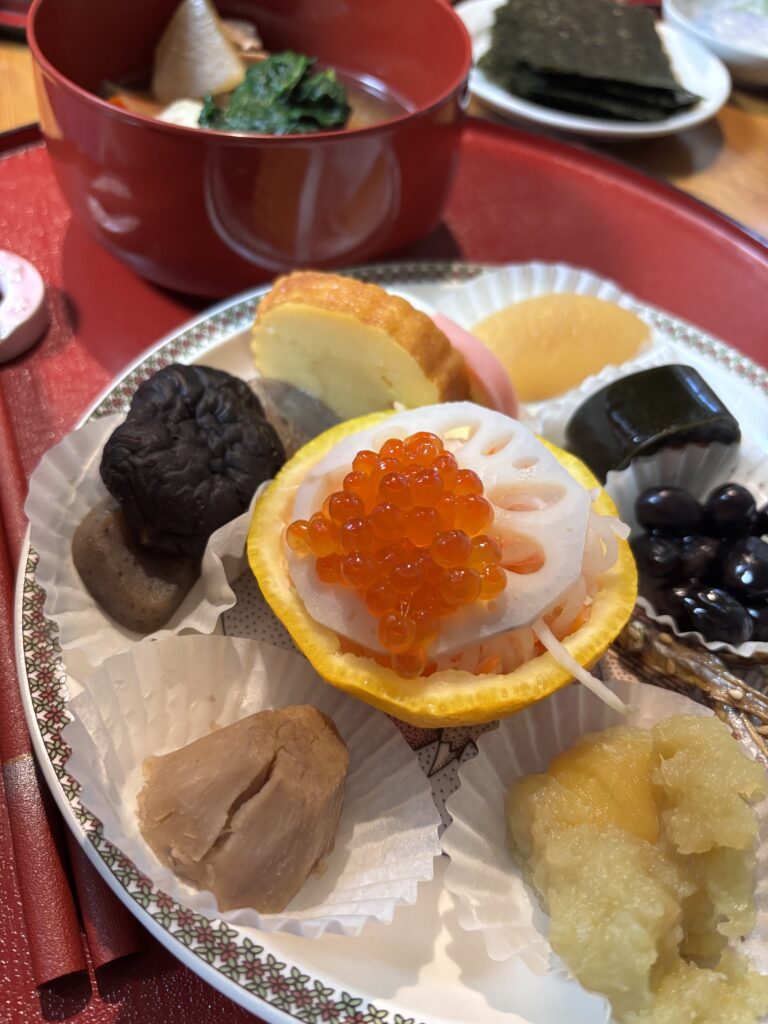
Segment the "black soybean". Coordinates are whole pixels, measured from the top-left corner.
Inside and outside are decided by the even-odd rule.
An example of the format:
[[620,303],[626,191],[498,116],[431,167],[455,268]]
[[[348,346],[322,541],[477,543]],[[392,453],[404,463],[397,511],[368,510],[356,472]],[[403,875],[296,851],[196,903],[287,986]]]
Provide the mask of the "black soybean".
[[681,547],[678,574],[682,579],[706,578],[715,567],[720,549],[720,540],[700,535],[684,536]]
[[697,533],[704,522],[704,516],[701,504],[685,490],[675,487],[657,487],[647,489],[638,496],[635,507],[635,514],[640,525],[647,530],[661,530],[667,533],[682,535]]
[[759,599],[768,597],[768,543],[757,537],[751,536],[728,545],[722,559],[721,580],[724,587],[736,595],[748,600]]
[[746,610],[752,620],[753,625],[752,640],[760,642],[768,642],[768,603],[761,606],[748,606]]
[[671,538],[656,534],[644,534],[631,542],[632,550],[641,573],[655,579],[665,579],[675,574],[679,566],[681,549],[680,544],[676,538]]
[[713,491],[707,499],[704,509],[706,515],[708,532],[715,536],[740,536],[749,532],[756,514],[756,503],[749,491],[744,487],[736,483],[727,483]]
[[691,586],[669,587],[658,591],[653,602],[653,607],[658,614],[666,614],[677,620],[682,614],[684,610],[684,599],[690,595],[693,589],[699,586],[698,581],[692,581]]
[[682,631],[693,630],[702,634],[707,641],[720,640],[737,645],[749,639],[768,641],[768,503],[759,510],[750,492],[740,484],[729,482],[714,490],[703,506],[682,488],[670,486],[648,488],[639,495],[635,507],[636,519],[647,532],[631,540],[640,575],[640,592],[651,604],[656,613],[673,617]]
[[682,624],[703,634],[707,640],[724,642],[737,645],[745,642],[751,638],[753,631],[753,620],[738,600],[719,588],[701,588],[688,593],[682,600],[683,608],[681,614]]

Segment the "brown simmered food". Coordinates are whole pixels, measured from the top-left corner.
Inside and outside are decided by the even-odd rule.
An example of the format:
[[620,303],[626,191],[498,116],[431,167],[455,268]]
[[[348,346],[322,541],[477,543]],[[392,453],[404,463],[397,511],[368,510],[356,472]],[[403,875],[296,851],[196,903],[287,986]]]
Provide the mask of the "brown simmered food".
[[285,459],[282,443],[264,414],[261,404],[246,383],[222,371],[207,367],[173,364],[158,371],[137,389],[125,421],[115,429],[105,445],[100,470],[103,482],[122,509],[139,542],[157,551],[200,558],[210,534],[245,511],[258,486],[275,474]]
[[348,750],[331,719],[312,706],[299,706],[263,711],[199,739],[171,753],[144,761],[145,784],[138,798],[140,828],[145,839],[160,860],[182,878],[214,893],[221,911],[250,906],[263,913],[279,913],[290,903],[308,876],[333,847],[340,815],[349,758]]
[[120,509],[109,498],[90,511],[74,532],[72,553],[75,566],[89,592],[106,613],[124,627],[140,633],[153,633],[167,622],[185,598],[198,575],[196,560],[183,556],[172,556],[151,551],[137,542]]

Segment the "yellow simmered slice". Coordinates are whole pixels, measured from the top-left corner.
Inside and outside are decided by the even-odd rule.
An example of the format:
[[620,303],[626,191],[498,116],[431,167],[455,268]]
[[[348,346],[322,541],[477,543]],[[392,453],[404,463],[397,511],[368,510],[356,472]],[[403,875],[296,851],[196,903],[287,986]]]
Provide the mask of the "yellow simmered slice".
[[600,371],[607,365],[618,365],[635,356],[650,338],[650,329],[635,313],[614,303],[594,296],[567,292],[542,295],[514,303],[492,314],[472,328],[474,334],[495,353],[514,382],[520,399],[524,401],[547,400],[579,385],[585,378]]
[[469,393],[469,383],[463,358],[427,315],[378,286],[335,275],[313,272],[297,272],[279,279],[260,303],[252,335],[252,350],[256,367],[264,376],[287,382],[317,397],[342,419],[393,407],[396,402],[408,407],[465,399]]

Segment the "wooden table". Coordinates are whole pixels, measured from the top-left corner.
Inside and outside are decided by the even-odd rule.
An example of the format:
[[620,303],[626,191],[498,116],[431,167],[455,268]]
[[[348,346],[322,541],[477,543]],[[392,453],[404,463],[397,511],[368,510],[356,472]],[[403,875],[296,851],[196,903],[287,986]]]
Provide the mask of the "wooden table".
[[[674,136],[657,139],[617,143],[590,143],[595,148],[646,172],[662,178],[709,204],[768,240],[768,94],[759,95],[736,90],[716,119]],[[30,55],[23,43],[0,38],[0,131],[38,120]],[[492,118],[479,104],[474,104],[471,112]]]
[[33,77],[31,56],[28,49],[23,43],[0,36],[0,132],[37,121],[37,109]]

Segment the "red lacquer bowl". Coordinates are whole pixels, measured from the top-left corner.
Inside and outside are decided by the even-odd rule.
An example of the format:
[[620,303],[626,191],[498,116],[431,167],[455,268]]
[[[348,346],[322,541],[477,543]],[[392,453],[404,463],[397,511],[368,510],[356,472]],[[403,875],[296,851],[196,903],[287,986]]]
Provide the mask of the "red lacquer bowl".
[[454,167],[472,49],[463,25],[445,0],[221,0],[221,14],[254,21],[268,50],[291,49],[314,56],[345,73],[381,82],[410,112],[373,127],[283,137],[212,132],[166,124],[119,109],[97,97],[100,86],[150,68],[155,46],[178,0],[35,0],[29,18],[29,41],[34,56],[41,124],[59,184],[75,215],[84,221],[102,244],[146,278],[170,288],[207,296],[227,295],[295,266],[331,267],[362,262],[400,248],[429,232],[438,223]]

